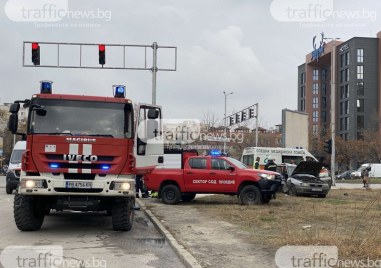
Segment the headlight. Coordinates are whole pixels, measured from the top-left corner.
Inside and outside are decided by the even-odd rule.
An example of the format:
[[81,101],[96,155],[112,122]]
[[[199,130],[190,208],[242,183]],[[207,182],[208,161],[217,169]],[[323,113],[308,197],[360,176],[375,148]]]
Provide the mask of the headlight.
[[42,180],[23,180],[20,182],[20,186],[23,188],[44,188],[44,181]]
[[276,179],[275,178],[275,175],[272,174],[260,173],[259,176],[265,179],[272,180]]
[[114,185],[114,190],[121,190],[126,191],[131,189],[132,188],[130,183],[128,182],[115,182]]

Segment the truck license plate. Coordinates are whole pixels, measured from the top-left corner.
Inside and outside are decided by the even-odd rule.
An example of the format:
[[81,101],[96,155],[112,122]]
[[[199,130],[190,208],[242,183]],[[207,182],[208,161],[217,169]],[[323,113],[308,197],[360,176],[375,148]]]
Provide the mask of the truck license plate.
[[66,188],[74,188],[87,189],[91,189],[92,187],[92,182],[81,182],[67,181],[66,184]]
[[323,190],[320,188],[312,188],[312,192],[313,191],[321,192]]

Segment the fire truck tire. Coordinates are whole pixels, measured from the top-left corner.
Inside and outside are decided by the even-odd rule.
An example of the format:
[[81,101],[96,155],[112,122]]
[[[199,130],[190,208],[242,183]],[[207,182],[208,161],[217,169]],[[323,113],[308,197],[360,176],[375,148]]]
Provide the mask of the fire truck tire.
[[111,211],[113,230],[116,231],[130,231],[132,227],[133,223],[134,215],[134,202],[132,198],[130,197],[126,197],[128,198],[118,198],[113,202],[112,207],[112,211]]
[[12,194],[13,190],[10,186],[6,185],[6,193],[8,194]]
[[43,203],[37,198],[32,196],[28,196],[16,194],[14,200],[14,217],[17,228],[22,231],[34,231],[40,229],[43,223],[45,215],[44,214],[44,208]]
[[194,201],[194,199],[196,195],[195,193],[183,193],[181,196],[181,200],[184,202],[191,202],[193,199]]
[[168,204],[174,205],[179,203],[181,198],[181,194],[179,189],[176,185],[170,184],[168,184],[163,187],[161,191],[161,196],[163,203]]
[[261,204],[262,198],[261,193],[258,187],[254,185],[245,185],[241,190],[239,194],[242,204],[247,205],[257,205]]

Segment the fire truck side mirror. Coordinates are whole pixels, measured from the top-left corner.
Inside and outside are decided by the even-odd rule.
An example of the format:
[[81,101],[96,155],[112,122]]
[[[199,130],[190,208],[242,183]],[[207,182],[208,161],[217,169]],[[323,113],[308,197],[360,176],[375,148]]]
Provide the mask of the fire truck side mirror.
[[15,103],[11,104],[11,105],[9,109],[9,112],[13,114],[17,113],[15,114],[17,114],[20,108],[20,104],[18,103]]
[[147,114],[148,119],[157,119],[159,116],[159,110],[155,109],[149,109],[148,112],[148,116]]
[[18,115],[17,113],[13,113],[9,116],[8,127],[9,131],[13,134],[15,134],[17,132],[18,126]]

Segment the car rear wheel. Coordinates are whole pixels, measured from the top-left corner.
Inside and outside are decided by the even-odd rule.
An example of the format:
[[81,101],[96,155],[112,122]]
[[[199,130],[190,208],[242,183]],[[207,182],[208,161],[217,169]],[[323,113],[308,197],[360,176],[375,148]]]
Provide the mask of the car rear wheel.
[[243,187],[239,194],[240,199],[243,205],[256,205],[261,204],[262,200],[262,198],[260,190],[254,185],[248,185]]
[[296,188],[294,184],[291,184],[289,190],[289,195],[296,196],[298,195]]
[[181,194],[179,189],[176,185],[170,184],[164,186],[161,191],[161,196],[163,203],[168,204],[174,205],[179,203],[181,198]]

